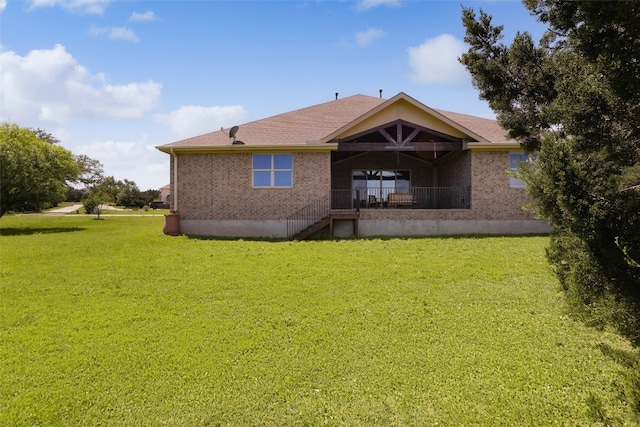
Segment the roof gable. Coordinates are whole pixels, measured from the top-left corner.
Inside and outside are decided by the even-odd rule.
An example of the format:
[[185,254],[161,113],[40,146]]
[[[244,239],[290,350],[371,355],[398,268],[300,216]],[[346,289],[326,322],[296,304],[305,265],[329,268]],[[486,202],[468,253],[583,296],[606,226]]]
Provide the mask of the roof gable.
[[485,142],[490,140],[468,129],[440,112],[421,103],[403,93],[399,94],[379,105],[357,119],[323,138],[322,142],[329,142],[333,140],[344,139],[359,133],[399,120],[415,124],[424,128],[431,129],[437,132],[462,139],[468,139]]

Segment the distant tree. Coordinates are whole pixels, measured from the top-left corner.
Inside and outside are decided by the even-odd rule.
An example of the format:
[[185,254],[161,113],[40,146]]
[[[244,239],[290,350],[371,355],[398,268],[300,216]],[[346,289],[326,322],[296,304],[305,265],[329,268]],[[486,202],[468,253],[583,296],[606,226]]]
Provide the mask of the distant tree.
[[39,210],[46,204],[56,205],[65,199],[67,182],[72,181],[77,178],[79,171],[77,164],[71,152],[57,145],[41,140],[33,130],[5,122],[0,125],[0,216],[11,210],[21,211],[27,209]]
[[86,214],[94,214],[98,213],[98,217],[101,210],[101,206],[108,204],[110,200],[111,195],[103,189],[95,188],[90,190],[87,196],[83,201],[84,210]]
[[149,205],[150,202],[155,201],[160,199],[161,194],[160,190],[153,190],[149,189],[142,192],[141,195],[144,202],[144,205]]
[[[90,187],[102,181],[103,179],[103,165],[97,160],[92,159],[86,155],[80,154],[82,155],[74,155],[80,171],[77,177],[72,180],[69,184],[82,184],[86,188]],[[40,128],[34,129],[36,130],[31,129],[38,138],[43,141],[53,145],[60,144],[61,141],[53,135]],[[86,193],[79,193],[78,190],[68,184],[67,193],[67,200],[74,199],[73,201],[80,201],[83,195],[86,196]]]
[[80,202],[84,200],[88,196],[89,190],[85,188],[86,189],[79,189],[74,187],[70,185],[67,185],[67,193],[65,201],[68,202]]
[[61,141],[57,138],[51,134],[39,128],[35,129],[36,130],[31,129],[38,139],[53,145],[58,144],[60,144]]
[[129,208],[140,208],[147,204],[147,195],[139,190],[138,186],[134,181],[126,179],[122,180],[117,180],[112,176],[104,178],[90,189],[88,196],[90,202],[99,199],[101,204],[113,204]]
[[593,321],[612,324],[640,345],[640,42],[640,2],[624,1],[588,1],[524,0],[525,5],[538,20],[548,25],[548,30],[537,45],[528,33],[518,33],[510,46],[502,44],[502,26],[494,26],[489,15],[480,10],[479,18],[471,8],[463,8],[462,16],[470,49],[460,59],[470,72],[482,99],[487,100],[501,124],[526,150],[538,152],[535,164],[522,167],[520,174],[536,203],[536,212],[551,224],[553,231],[548,256],[571,302]]
[[144,200],[141,192],[135,182],[126,179],[123,181],[118,181],[121,183],[120,190],[116,196],[117,204],[120,206],[131,208],[140,208],[144,206]]
[[90,189],[89,196],[90,196],[96,193],[100,193],[102,194],[101,198],[104,203],[116,204],[117,196],[122,186],[122,181],[116,181],[113,176],[109,176],[104,178]]
[[92,159],[85,155],[76,155],[75,158],[79,168],[80,172],[76,182],[82,183],[85,187],[90,187],[104,181],[103,172],[103,165],[97,160]]

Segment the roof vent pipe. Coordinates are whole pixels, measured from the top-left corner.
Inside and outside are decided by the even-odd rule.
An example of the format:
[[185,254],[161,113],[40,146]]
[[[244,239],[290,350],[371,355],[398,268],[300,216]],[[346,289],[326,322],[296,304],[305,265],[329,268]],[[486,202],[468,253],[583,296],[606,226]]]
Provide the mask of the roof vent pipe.
[[335,99],[338,100],[338,96],[339,94],[337,91],[335,94]]
[[382,94],[383,90],[381,89],[379,90],[380,98],[382,98]]

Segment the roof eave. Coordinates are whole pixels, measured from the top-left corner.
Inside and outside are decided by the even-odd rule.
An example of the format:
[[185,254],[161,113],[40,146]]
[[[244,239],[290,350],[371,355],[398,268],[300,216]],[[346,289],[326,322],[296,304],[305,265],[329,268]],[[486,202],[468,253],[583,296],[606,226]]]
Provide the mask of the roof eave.
[[515,142],[463,142],[463,150],[476,151],[506,151],[523,150],[519,143]]
[[310,143],[306,144],[270,145],[242,145],[196,146],[189,146],[185,145],[181,146],[164,145],[154,147],[160,151],[168,154],[175,153],[195,154],[196,153],[229,153],[280,152],[324,152],[335,151],[338,147],[337,143],[320,144],[316,143]]

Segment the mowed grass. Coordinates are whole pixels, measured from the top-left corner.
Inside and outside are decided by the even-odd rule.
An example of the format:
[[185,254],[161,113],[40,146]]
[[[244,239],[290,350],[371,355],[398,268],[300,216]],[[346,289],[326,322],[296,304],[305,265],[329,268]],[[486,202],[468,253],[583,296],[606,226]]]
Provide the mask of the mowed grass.
[[11,217],[0,218],[0,322],[0,425],[182,425],[265,426],[340,425],[350,426],[459,425],[636,425],[623,390],[625,368],[609,355],[632,350],[617,336],[585,327],[567,316],[561,291],[543,256],[547,237],[436,238],[285,242],[198,239],[162,235],[163,217],[110,217],[99,221],[87,216]]

